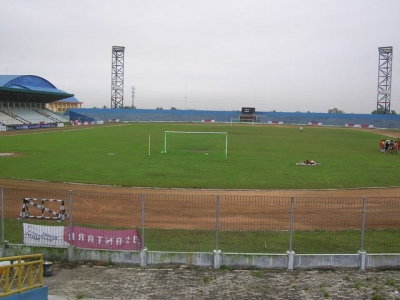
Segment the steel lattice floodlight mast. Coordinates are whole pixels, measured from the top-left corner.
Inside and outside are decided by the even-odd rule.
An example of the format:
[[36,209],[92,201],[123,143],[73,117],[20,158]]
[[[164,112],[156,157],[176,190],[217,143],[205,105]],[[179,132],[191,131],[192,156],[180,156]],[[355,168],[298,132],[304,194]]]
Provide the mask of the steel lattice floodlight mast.
[[393,47],[379,47],[379,61],[378,80],[377,103],[377,111],[386,114],[390,114],[391,90],[392,64]]
[[112,71],[111,94],[111,108],[123,108],[124,81],[124,53],[125,47],[117,46],[112,46]]

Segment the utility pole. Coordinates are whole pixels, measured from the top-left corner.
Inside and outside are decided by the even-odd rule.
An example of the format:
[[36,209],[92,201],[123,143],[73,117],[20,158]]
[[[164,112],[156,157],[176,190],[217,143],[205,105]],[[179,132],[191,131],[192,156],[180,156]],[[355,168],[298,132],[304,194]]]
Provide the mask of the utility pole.
[[131,89],[132,104],[132,108],[135,108],[134,104],[135,92],[135,88],[133,85]]

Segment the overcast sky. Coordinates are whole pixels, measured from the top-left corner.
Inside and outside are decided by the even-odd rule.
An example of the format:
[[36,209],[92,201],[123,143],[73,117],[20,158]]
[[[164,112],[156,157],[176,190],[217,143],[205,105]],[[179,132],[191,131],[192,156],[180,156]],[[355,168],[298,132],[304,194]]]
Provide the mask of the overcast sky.
[[58,88],[72,94],[87,107],[111,107],[112,46],[124,46],[124,106],[132,106],[131,89],[135,87],[134,105],[138,108],[146,108],[214,110],[240,110],[243,106],[255,107],[257,111],[308,112],[325,112],[335,107],[347,113],[369,113],[377,108],[379,47],[393,46],[391,109],[400,114],[400,0],[156,0],[114,0],[110,1],[96,0],[1,0],[0,7],[0,74],[17,75],[35,75],[45,78]]

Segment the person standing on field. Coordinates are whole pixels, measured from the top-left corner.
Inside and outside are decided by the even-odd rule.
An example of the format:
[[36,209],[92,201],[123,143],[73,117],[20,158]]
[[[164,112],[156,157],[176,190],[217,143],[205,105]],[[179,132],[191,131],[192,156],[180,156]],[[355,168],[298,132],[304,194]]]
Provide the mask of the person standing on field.
[[300,125],[300,131],[302,134],[303,129],[302,125],[301,127]]

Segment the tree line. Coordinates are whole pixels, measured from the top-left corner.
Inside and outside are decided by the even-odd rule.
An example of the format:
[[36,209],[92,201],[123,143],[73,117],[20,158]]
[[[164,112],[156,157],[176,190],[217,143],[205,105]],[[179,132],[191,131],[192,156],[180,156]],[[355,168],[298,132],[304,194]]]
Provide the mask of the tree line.
[[[388,113],[382,108],[378,108],[378,109],[371,112],[371,114],[389,114],[396,115],[398,114],[394,111],[396,110],[391,110],[390,113]],[[328,109],[328,113],[337,114],[345,114],[345,112],[344,111],[339,109],[335,107],[335,108]]]

